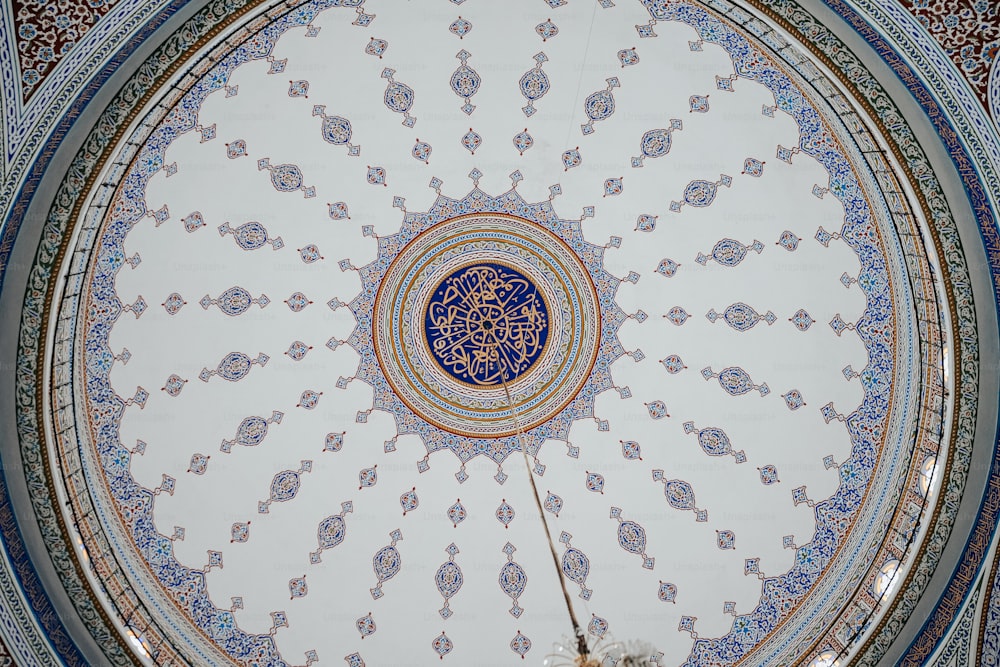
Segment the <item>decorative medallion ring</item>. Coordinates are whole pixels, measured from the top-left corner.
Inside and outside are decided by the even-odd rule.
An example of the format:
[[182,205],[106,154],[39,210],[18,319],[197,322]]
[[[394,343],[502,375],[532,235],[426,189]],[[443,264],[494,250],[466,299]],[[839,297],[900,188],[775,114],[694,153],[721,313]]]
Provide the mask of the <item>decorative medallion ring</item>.
[[589,380],[600,342],[601,305],[590,272],[576,252],[560,237],[535,222],[515,215],[486,212],[455,216],[428,227],[411,239],[389,263],[375,299],[372,318],[373,343],[385,381],[411,411],[436,427],[456,435],[486,438],[506,437],[548,421],[567,407]]

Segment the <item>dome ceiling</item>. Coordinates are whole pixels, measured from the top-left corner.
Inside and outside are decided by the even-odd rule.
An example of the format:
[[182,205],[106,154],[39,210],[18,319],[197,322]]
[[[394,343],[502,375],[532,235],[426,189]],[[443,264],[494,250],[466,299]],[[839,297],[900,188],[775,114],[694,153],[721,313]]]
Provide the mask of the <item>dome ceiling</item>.
[[627,653],[659,665],[843,663],[880,656],[913,607],[900,591],[923,592],[952,524],[940,511],[966,483],[976,402],[975,374],[953,368],[978,362],[969,288],[950,213],[913,174],[915,155],[901,153],[898,117],[862,98],[780,24],[730,5],[677,2],[532,2],[519,9],[480,2],[381,4],[370,2],[299,2],[249,14],[219,33],[147,96],[81,197],[55,268],[43,336],[48,472],[78,563],[104,616],[141,662],[207,664],[378,664],[436,661],[568,664],[583,650],[610,665]]

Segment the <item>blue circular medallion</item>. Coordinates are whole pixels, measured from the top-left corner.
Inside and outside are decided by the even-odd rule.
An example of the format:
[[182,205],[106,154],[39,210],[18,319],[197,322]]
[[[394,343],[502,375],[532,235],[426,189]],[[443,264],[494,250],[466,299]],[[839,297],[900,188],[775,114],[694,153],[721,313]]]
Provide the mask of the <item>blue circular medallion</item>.
[[475,386],[491,387],[514,380],[529,369],[541,357],[548,339],[548,309],[542,295],[532,281],[517,269],[491,262],[481,262],[456,269],[444,277],[429,298],[425,315],[425,328],[427,343],[433,358],[442,369],[458,381]]
[[405,245],[385,270],[373,302],[373,344],[384,380],[407,408],[437,427],[458,435],[480,437],[506,437],[536,426],[565,411],[589,378],[598,347],[600,303],[588,270],[564,240],[534,222],[512,215],[475,213],[453,217],[434,225]]

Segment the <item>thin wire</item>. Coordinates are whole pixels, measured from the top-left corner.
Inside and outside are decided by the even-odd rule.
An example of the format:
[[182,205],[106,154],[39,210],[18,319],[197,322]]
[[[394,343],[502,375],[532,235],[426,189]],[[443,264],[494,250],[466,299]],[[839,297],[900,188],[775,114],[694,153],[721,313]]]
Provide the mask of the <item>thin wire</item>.
[[[597,8],[596,3],[592,9],[592,16],[590,25],[587,36],[587,41],[584,47],[583,55],[580,61],[581,62],[580,75],[578,78],[577,90],[574,99],[574,105],[580,102],[583,80],[587,69],[585,65],[593,35],[594,28],[596,24]],[[569,145],[570,138],[574,123],[570,122],[567,128],[566,145]]]
[[[518,435],[534,499],[543,526],[562,591],[577,643],[577,649],[579,656],[584,657],[589,655],[586,639],[574,611],[552,537],[544,512],[528,456],[524,432],[516,411],[506,378],[506,372],[502,372],[500,377],[511,413]],[[495,342],[499,345],[495,335],[490,332]]]

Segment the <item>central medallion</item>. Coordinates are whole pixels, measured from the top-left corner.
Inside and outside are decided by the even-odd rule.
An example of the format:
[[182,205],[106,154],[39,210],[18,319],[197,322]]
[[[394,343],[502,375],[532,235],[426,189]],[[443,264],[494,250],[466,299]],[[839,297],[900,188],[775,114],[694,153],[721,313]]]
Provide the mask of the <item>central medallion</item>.
[[387,268],[375,298],[372,321],[373,342],[381,371],[393,392],[411,411],[434,426],[452,434],[480,438],[501,438],[542,424],[565,409],[590,379],[600,340],[600,303],[588,268],[563,239],[537,223],[520,217],[501,213],[477,213],[452,217],[424,229],[400,249]]
[[424,324],[430,351],[439,366],[457,380],[475,387],[491,387],[515,380],[530,369],[542,355],[548,339],[548,309],[541,293],[534,283],[521,272],[509,266],[491,262],[479,262],[456,270],[443,279],[429,299]]

